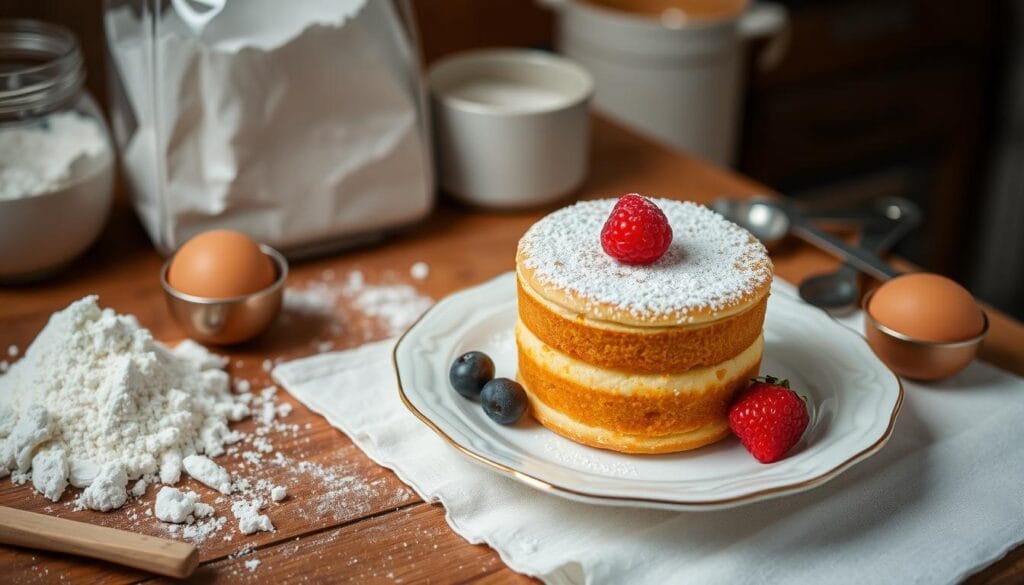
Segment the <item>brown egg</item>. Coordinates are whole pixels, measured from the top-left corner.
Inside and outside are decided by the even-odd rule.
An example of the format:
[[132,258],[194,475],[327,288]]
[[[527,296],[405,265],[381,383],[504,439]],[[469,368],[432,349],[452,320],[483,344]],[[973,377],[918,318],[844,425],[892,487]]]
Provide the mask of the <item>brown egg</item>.
[[221,299],[247,295],[268,288],[275,280],[275,269],[272,259],[264,254],[253,240],[243,233],[227,230],[212,230],[200,234],[187,241],[176,253],[168,269],[167,280],[171,287],[181,292],[200,297]]
[[983,314],[970,292],[954,281],[940,275],[928,273],[912,273],[899,276],[881,285],[870,300],[868,311],[877,322],[895,331],[918,340],[936,343],[943,343],[964,341],[980,335],[984,326]]

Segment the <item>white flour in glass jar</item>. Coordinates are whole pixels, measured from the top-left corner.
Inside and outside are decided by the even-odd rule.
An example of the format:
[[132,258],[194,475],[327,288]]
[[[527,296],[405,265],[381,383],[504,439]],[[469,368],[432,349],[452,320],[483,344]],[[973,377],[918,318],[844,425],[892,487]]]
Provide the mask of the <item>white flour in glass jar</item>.
[[91,189],[105,182],[94,179],[112,172],[113,156],[104,131],[95,120],[72,111],[56,113],[33,122],[0,125],[0,200],[12,200],[42,195],[65,189]]

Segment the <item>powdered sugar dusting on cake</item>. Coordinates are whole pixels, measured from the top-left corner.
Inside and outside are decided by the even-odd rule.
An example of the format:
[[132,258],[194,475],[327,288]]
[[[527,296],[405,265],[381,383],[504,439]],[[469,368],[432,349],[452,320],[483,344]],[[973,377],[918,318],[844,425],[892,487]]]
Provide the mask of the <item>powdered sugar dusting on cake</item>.
[[592,309],[604,304],[625,310],[638,319],[670,318],[682,323],[690,321],[695,312],[710,309],[714,311],[723,310],[740,302],[753,290],[763,286],[772,279],[772,268],[765,249],[750,233],[702,205],[663,199],[652,199],[665,213],[673,230],[673,242],[663,257],[651,265],[635,266],[621,264],[604,252],[600,244],[600,232],[615,204],[615,198],[580,202],[554,212],[534,224],[518,244],[526,257],[524,263],[540,284],[567,292]]

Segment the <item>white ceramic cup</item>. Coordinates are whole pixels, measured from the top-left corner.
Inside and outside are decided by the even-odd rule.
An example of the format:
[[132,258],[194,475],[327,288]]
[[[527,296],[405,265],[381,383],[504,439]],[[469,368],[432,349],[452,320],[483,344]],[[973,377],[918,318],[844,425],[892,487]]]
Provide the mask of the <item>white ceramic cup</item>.
[[571,193],[580,186],[587,172],[589,128],[588,104],[593,93],[593,80],[585,70],[566,58],[539,51],[515,49],[489,49],[466,52],[441,60],[432,67],[428,75],[430,87],[439,182],[445,191],[466,203],[489,208],[516,209],[535,207],[551,203]]

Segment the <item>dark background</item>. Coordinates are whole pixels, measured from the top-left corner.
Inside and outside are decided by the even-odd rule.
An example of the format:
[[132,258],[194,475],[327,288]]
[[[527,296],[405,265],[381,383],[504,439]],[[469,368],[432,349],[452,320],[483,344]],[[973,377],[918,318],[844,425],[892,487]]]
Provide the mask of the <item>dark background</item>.
[[[1024,209],[1020,202],[1024,181],[1015,170],[1024,166],[1024,128],[1015,128],[1016,89],[1012,72],[1020,66],[1015,41],[1021,34],[1019,2],[943,0],[792,0],[782,2],[791,10],[791,46],[780,67],[768,73],[750,71],[738,170],[781,192],[817,205],[854,206],[880,196],[901,195],[919,201],[926,213],[925,225],[898,250],[925,268],[957,278],[984,299],[1024,319]],[[456,51],[482,46],[553,47],[554,15],[531,0],[413,0],[426,63]],[[0,16],[40,18],[70,27],[79,37],[86,56],[90,89],[102,105],[107,106],[105,45],[102,30],[102,0],[0,0]]]

